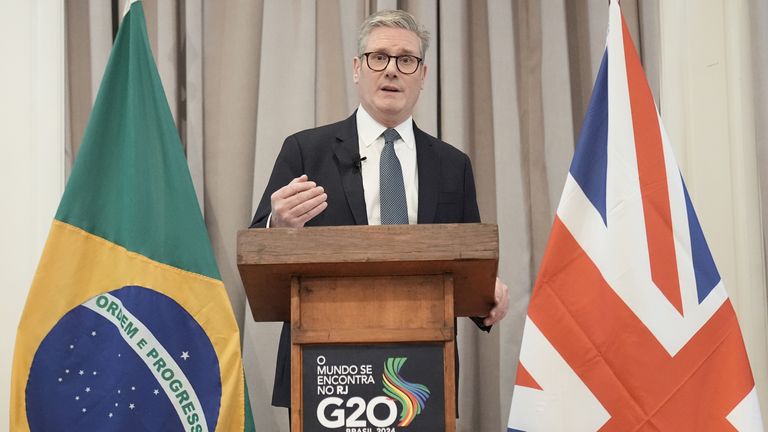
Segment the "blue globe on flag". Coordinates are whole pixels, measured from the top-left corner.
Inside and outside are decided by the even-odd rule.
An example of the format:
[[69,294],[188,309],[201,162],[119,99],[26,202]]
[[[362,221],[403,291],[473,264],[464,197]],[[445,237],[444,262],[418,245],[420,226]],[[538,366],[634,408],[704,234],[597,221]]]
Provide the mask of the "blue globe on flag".
[[26,409],[31,431],[112,430],[189,431],[215,430],[221,402],[220,369],[213,346],[204,330],[190,314],[171,298],[154,290],[138,286],[126,286],[110,292],[97,295],[66,313],[45,337],[34,356],[26,388]]

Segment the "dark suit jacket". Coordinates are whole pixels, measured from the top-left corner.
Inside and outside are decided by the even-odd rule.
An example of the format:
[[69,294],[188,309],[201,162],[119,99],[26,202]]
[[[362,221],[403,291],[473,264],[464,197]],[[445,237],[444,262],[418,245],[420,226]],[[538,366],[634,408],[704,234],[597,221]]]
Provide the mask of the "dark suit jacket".
[[[359,166],[359,143],[355,114],[340,122],[290,135],[285,141],[276,161],[269,181],[254,217],[251,227],[265,227],[271,208],[270,195],[304,173],[324,189],[327,194],[328,207],[305,226],[362,225],[368,224],[361,172]],[[467,223],[480,222],[473,175],[470,161],[467,155],[446,143],[421,131],[414,123],[418,172],[418,224],[443,223]],[[290,407],[290,327],[284,324],[279,345],[272,405]]]

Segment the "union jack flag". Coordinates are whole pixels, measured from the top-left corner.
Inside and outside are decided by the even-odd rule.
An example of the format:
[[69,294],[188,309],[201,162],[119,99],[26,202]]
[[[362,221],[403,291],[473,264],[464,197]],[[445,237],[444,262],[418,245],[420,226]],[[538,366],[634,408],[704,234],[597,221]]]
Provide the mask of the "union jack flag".
[[708,247],[661,121],[636,51],[616,0],[611,2],[607,42],[587,114],[557,212],[528,311],[507,431],[763,431],[755,386],[736,316]]

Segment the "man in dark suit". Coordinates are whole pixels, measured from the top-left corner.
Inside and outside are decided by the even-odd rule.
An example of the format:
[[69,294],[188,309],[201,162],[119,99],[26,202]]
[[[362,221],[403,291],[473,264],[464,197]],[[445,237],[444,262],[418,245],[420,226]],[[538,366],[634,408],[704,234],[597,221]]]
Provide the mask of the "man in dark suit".
[[[429,35],[410,14],[402,11],[382,11],[371,16],[362,24],[358,41],[359,55],[353,59],[353,77],[358,89],[360,105],[352,116],[340,122],[300,132],[288,137],[285,141],[253,220],[252,227],[285,227],[411,223],[471,223],[480,221],[470,160],[465,154],[446,143],[421,131],[412,120],[412,113],[427,75],[427,65],[422,61],[429,44]],[[290,407],[290,329],[284,325],[280,340],[272,404],[276,406]],[[475,319],[479,326],[486,329],[504,317],[508,307],[507,286],[496,279],[496,304],[485,319]]]

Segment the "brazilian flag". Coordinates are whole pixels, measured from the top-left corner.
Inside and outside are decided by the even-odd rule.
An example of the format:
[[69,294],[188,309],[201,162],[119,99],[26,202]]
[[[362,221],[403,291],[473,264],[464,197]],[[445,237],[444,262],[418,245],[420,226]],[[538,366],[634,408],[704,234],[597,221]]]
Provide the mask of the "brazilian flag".
[[54,220],[19,324],[13,363],[10,429],[16,431],[237,431],[254,429],[246,394],[238,328],[215,261],[180,142],[151,52],[141,2],[132,3],[118,32],[77,159]]

